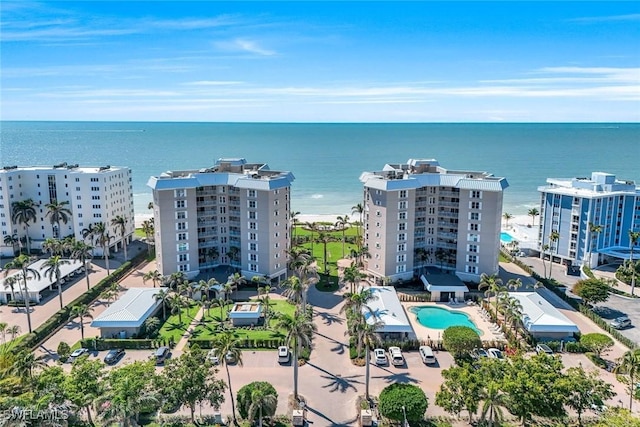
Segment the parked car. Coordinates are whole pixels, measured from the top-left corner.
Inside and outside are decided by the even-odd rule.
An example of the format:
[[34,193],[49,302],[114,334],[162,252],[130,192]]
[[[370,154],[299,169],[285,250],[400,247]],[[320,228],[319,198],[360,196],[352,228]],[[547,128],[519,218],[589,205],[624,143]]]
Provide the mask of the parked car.
[[163,364],[165,360],[169,357],[170,353],[170,349],[168,347],[164,346],[160,347],[155,351],[154,355],[155,365],[159,365]]
[[424,364],[436,364],[436,359],[431,347],[427,346],[420,346],[419,349],[419,353],[422,360]]
[[388,359],[384,349],[380,348],[376,348],[375,350],[374,348],[374,360],[376,365],[384,365],[388,364]]
[[631,319],[627,316],[619,316],[621,317],[616,318],[611,322],[611,326],[616,329],[623,329],[631,326]]
[[470,352],[472,358],[478,360],[484,358],[488,358],[489,356],[486,350],[482,348],[476,348]]
[[83,355],[88,354],[89,350],[86,348],[80,348],[73,351],[68,358],[68,361],[71,363],[76,359]]
[[542,354],[542,353],[550,355],[553,355],[553,351],[550,347],[545,344],[539,343],[541,344],[537,344],[535,350],[538,354]]
[[111,349],[107,354],[104,359],[105,363],[110,365],[115,364],[123,357],[125,353],[125,349]]
[[391,346],[393,347],[389,347],[388,351],[391,362],[392,365],[397,366],[403,366],[405,362],[405,361],[400,348],[399,347]]
[[218,365],[219,363],[219,359],[217,355],[217,351],[219,351],[215,348],[209,350],[206,357],[208,361],[215,365]]
[[281,364],[287,363],[290,361],[291,357],[291,352],[290,352],[288,347],[286,346],[281,346],[279,347],[278,348],[278,362]]
[[487,353],[489,358],[493,358],[501,360],[505,360],[504,356],[502,352],[502,351],[496,348],[489,348],[487,351]]
[[233,364],[237,362],[235,355],[231,352],[227,352],[225,355],[225,362],[231,364]]

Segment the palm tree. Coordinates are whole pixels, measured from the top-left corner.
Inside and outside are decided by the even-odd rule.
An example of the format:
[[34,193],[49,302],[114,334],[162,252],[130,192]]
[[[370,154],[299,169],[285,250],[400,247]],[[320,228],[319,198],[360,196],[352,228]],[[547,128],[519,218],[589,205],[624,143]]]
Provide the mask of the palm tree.
[[414,255],[416,262],[417,260],[416,264],[420,263],[419,275],[423,273],[422,272],[424,268],[424,264],[428,258],[429,257],[429,253],[428,252],[425,248],[420,247],[414,249]]
[[44,355],[36,357],[34,353],[23,349],[17,356],[13,367],[14,373],[25,381],[29,381],[33,379],[34,371],[39,368],[43,368],[47,366],[46,362],[44,360]]
[[346,313],[348,317],[353,321],[351,323],[352,329],[349,333],[356,338],[357,350],[357,354],[360,354],[363,342],[361,337],[358,332],[362,325],[367,320],[363,313],[364,310],[367,310],[369,315],[377,318],[376,314],[371,312],[367,304],[371,301],[378,298],[377,295],[373,294],[370,288],[365,288],[356,293],[345,293],[343,297],[345,301],[339,312],[342,313]]
[[29,226],[31,221],[35,222],[37,218],[36,215],[36,204],[31,198],[23,201],[17,201],[12,203],[12,210],[11,219],[14,224],[24,224],[26,233],[26,240],[27,254],[30,254],[30,249]]
[[182,309],[186,307],[187,303],[184,297],[177,293],[172,293],[167,297],[167,302],[171,310],[171,314],[178,314],[179,319],[179,325],[182,325]]
[[513,215],[509,213],[505,212],[504,214],[503,212],[503,217],[505,220],[505,228],[508,228],[509,219],[510,221],[513,217]]
[[358,335],[365,345],[365,397],[368,401],[369,397],[370,373],[370,356],[371,346],[375,346],[375,343],[379,343],[379,337],[377,333],[378,330],[386,324],[382,321],[380,321],[378,317],[372,316],[372,322],[364,321],[361,325]]
[[491,427],[502,422],[504,415],[502,408],[506,403],[505,395],[501,391],[498,383],[490,380],[486,387],[481,393],[480,398],[483,402],[481,416],[481,420],[486,420],[489,426]]
[[281,285],[284,289],[282,295],[288,299],[294,302],[295,305],[300,306],[302,305],[303,295],[306,291],[303,281],[297,276],[292,276],[288,278],[288,279],[281,283]]
[[257,417],[259,427],[262,427],[263,417],[263,413],[274,413],[277,407],[277,395],[273,394],[270,394],[264,390],[258,388],[253,391],[251,395],[251,402],[248,411],[248,419],[253,423]]
[[346,227],[349,223],[349,218],[348,214],[343,216],[337,216],[337,220],[335,224],[338,228],[338,225],[342,230],[342,258],[346,257],[345,256],[345,235]]
[[235,267],[238,267],[238,263],[241,251],[239,247],[235,246],[230,246],[227,255],[231,261],[231,265]]
[[166,319],[166,305],[167,305],[170,298],[171,292],[167,289],[160,289],[158,293],[156,293],[154,297],[156,301],[161,301],[162,308],[163,312],[163,319]]
[[60,222],[67,224],[72,214],[71,210],[67,207],[70,203],[67,201],[59,202],[54,199],[50,203],[46,205],[47,212],[45,216],[49,217],[52,228],[54,238],[61,238],[60,229]]
[[631,294],[634,295],[635,285],[635,275],[636,269],[634,265],[634,248],[638,243],[640,239],[640,231],[629,230],[628,232],[630,243],[630,261],[632,274],[631,287]]
[[311,245],[311,252],[313,255],[314,239],[314,233],[317,229],[317,223],[315,222],[306,222],[305,224],[307,228],[311,231],[311,239],[310,237]]
[[302,269],[311,264],[313,260],[311,253],[305,248],[301,247],[293,247],[288,252],[288,269],[295,271],[299,278],[302,274]]
[[84,340],[84,317],[90,318],[94,317],[90,314],[94,309],[86,304],[79,304],[81,305],[76,305],[72,307],[70,314],[72,319],[79,318],[80,320],[81,335],[81,339]]
[[328,261],[327,260],[327,245],[328,243],[333,241],[334,240],[332,236],[326,233],[321,232],[318,237],[318,241],[323,244],[323,250],[324,270],[324,274],[328,276],[329,274],[328,268],[327,265]]
[[238,425],[236,414],[234,396],[233,394],[230,374],[228,366],[229,361],[227,356],[240,366],[243,366],[242,355],[242,351],[238,344],[238,340],[234,337],[233,332],[227,331],[217,336],[217,337],[214,341],[214,345],[217,351],[216,357],[217,356],[221,364],[225,367],[227,375],[227,383],[231,399],[233,420],[234,420],[234,425]]
[[553,256],[553,252],[557,253],[558,249],[555,243],[559,240],[560,236],[558,232],[559,231],[553,230],[549,236],[549,245],[551,253],[550,254],[549,276],[550,279],[552,276]]
[[343,274],[343,280],[351,284],[351,290],[350,288],[351,293],[355,293],[356,284],[362,280],[363,276],[358,267],[353,261],[350,266],[345,268]]
[[516,278],[514,279],[509,279],[507,283],[507,287],[508,289],[516,291],[522,287],[522,282],[520,278]]
[[25,305],[25,309],[27,317],[29,333],[32,333],[32,328],[30,314],[30,301],[27,281],[29,280],[30,276],[37,280],[41,278],[39,271],[29,267],[32,259],[27,255],[21,254],[5,265],[5,276],[10,269],[22,270],[21,276],[23,280],[23,288],[21,291],[23,294]]
[[588,226],[590,235],[590,242],[587,263],[588,266],[591,267],[591,261],[593,248],[594,244],[597,240],[599,233],[601,233],[603,229],[602,225],[597,225],[590,222]]
[[533,208],[528,211],[528,215],[532,217],[532,226],[536,225],[535,224],[535,218],[540,215],[538,209],[534,208]]
[[297,225],[299,221],[297,217],[297,216],[301,214],[299,211],[290,211],[289,217],[291,230],[291,239],[289,249],[290,251],[294,246],[293,242],[295,241],[295,237],[296,233]]
[[47,260],[40,269],[41,270],[45,269],[44,274],[47,277],[52,281],[55,276],[56,285],[58,289],[58,294],[60,302],[60,309],[62,310],[64,307],[62,295],[62,283],[60,282],[61,274],[61,266],[70,264],[69,260],[62,259],[60,255],[55,255]]
[[47,252],[48,252],[50,256],[57,255],[55,254],[60,254],[62,251],[62,242],[59,240],[55,238],[46,238],[42,245],[42,249]]
[[216,299],[212,301],[212,305],[216,307],[220,307],[220,316],[219,320],[220,324],[222,324],[224,320],[224,309],[227,305],[232,303],[232,301],[228,299],[226,299],[226,295],[225,297],[219,297]]
[[219,256],[219,252],[218,248],[214,247],[210,248],[206,251],[206,257],[210,259],[211,261],[215,261]]
[[11,336],[11,339],[14,340],[16,336],[20,334],[21,330],[20,326],[16,325],[13,325],[7,328],[7,334],[8,332]]
[[74,240],[71,249],[71,258],[80,261],[84,267],[85,277],[87,285],[87,289],[90,290],[89,265],[88,261],[92,260],[93,254],[93,247],[89,245],[82,241]]
[[120,235],[122,246],[124,250],[124,258],[126,262],[127,258],[127,253],[126,238],[127,226],[128,220],[126,216],[121,216],[119,215],[111,220],[111,226],[114,227],[115,232]]
[[177,290],[182,283],[188,280],[184,272],[175,272],[170,275],[163,278],[163,281],[166,287],[171,288],[169,289]]
[[153,218],[149,219],[151,220],[147,220],[143,221],[141,227],[143,232],[145,233],[146,241],[148,248],[148,252],[150,255],[151,251],[151,245],[154,238],[155,227],[154,224]]
[[101,292],[99,296],[100,299],[102,299],[106,300],[108,307],[115,300],[118,294],[117,290],[110,288],[108,288]]
[[0,333],[2,336],[2,343],[4,344],[6,341],[6,334],[8,327],[8,323],[4,322],[0,322]]
[[102,248],[107,272],[107,277],[110,273],[109,264],[109,245],[112,238],[109,234],[106,224],[102,222],[97,222],[99,223],[94,224],[93,231],[93,235],[97,244]]
[[547,276],[546,263],[545,258],[545,254],[549,251],[550,247],[548,244],[543,244],[541,247],[541,256],[543,265],[544,275],[545,279]]
[[485,273],[483,273],[480,278],[480,283],[478,287],[479,290],[486,288],[485,296],[490,300],[490,295],[492,294],[496,297],[495,306],[495,310],[496,320],[498,317],[498,294],[505,289],[503,285],[502,279],[500,279],[498,275],[488,275]]
[[152,270],[144,274],[143,279],[143,283],[145,283],[150,280],[153,284],[154,289],[155,288],[157,284],[161,284],[164,278],[162,274],[157,270]]
[[640,370],[640,349],[626,351],[623,356],[618,359],[618,365],[615,369],[614,373],[624,375],[628,377],[628,391],[630,395],[629,407],[630,413],[632,410],[632,406],[634,395],[636,391],[636,377]]
[[17,254],[16,247],[19,247],[20,241],[19,237],[17,235],[13,234],[14,235],[6,235],[3,240],[5,245],[10,246],[12,247],[13,253],[15,256]]
[[18,276],[8,276],[4,281],[4,287],[5,289],[9,288],[11,290],[12,300],[13,301],[15,301],[15,285],[18,284]]
[[246,284],[246,278],[239,273],[238,274],[237,272],[232,275],[228,276],[227,283],[231,285],[234,290],[238,290],[239,286]]
[[363,222],[363,216],[365,209],[362,203],[359,203],[353,206],[352,207],[352,214],[358,214],[359,216],[359,222],[360,224],[357,229],[357,240],[359,244],[361,243],[360,236],[360,227],[362,226]]
[[277,328],[286,331],[286,345],[291,348],[293,352],[294,384],[293,394],[296,401],[298,400],[298,358],[301,347],[310,347],[313,334],[316,328],[311,319],[307,316],[296,313],[294,316],[283,314],[278,317]]

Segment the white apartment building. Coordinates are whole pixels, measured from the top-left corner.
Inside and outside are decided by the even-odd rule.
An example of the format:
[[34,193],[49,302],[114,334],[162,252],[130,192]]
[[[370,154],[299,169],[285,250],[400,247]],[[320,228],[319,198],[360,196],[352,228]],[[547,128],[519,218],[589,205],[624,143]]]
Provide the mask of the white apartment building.
[[198,170],[170,171],[149,179],[148,185],[153,191],[157,269],[164,275],[180,271],[193,278],[203,270],[226,264],[239,269],[245,277],[266,276],[274,280],[286,279],[287,272],[287,251],[290,240],[289,220],[290,204],[290,187],[295,177],[288,171],[271,171],[266,163],[248,163],[242,158],[218,159],[213,167]]
[[386,164],[381,171],[365,172],[359,178],[364,185],[365,229],[364,243],[368,248],[371,257],[368,261],[367,272],[380,280],[387,277],[393,282],[400,280],[410,280],[421,272],[424,267],[437,267],[453,272],[464,281],[478,281],[482,273],[493,274],[498,272],[498,258],[503,192],[508,186],[506,178],[498,178],[486,172],[460,171],[443,169],[435,159],[409,159],[406,164]]
[[[596,266],[603,255],[625,260],[630,258],[630,247],[629,230],[640,231],[640,186],[636,186],[635,181],[617,180],[615,175],[602,172],[592,172],[591,177],[567,178],[547,178],[547,185],[537,188],[541,194],[539,240],[539,249],[542,253],[543,246],[548,245],[549,249],[543,252],[550,254],[555,262],[561,262],[566,264]],[[634,248],[634,259],[640,259],[640,244]],[[555,242],[548,239],[555,230],[560,237]],[[600,232],[595,231],[596,226],[600,227]]]
[[[14,248],[4,243],[5,236],[25,237],[27,231],[24,224],[12,224],[12,206],[14,202],[32,199],[36,206],[36,221],[29,224],[28,231],[32,249],[40,250],[46,238],[62,238],[72,235],[78,240],[83,240],[82,231],[92,224],[102,222],[106,224],[112,237],[110,251],[119,250],[121,243],[120,236],[111,224],[112,219],[118,216],[127,217],[126,240],[130,241],[134,231],[134,215],[131,170],[125,167],[83,167],[61,163],[52,167],[42,166],[25,167],[9,166],[0,169],[0,230],[2,237],[0,244],[2,256],[11,257],[14,253]],[[54,224],[52,225],[47,213],[46,205],[53,202],[69,202],[66,206],[71,212],[68,222],[59,224],[60,229]],[[102,248],[92,243],[95,248],[94,255],[102,255]]]

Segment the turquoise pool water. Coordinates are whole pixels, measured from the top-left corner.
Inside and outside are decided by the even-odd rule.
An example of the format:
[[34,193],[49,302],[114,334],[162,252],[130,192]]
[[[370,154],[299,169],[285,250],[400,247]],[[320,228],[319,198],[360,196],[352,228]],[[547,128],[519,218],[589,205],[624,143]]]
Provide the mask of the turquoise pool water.
[[500,236],[500,240],[505,243],[509,243],[513,241],[514,240],[513,236],[508,233],[504,232],[501,232]]
[[466,326],[472,328],[480,335],[482,335],[482,333],[468,315],[462,312],[449,310],[437,307],[429,306],[419,306],[408,309],[411,313],[416,314],[418,322],[424,326],[433,329],[441,329],[443,330],[451,326]]

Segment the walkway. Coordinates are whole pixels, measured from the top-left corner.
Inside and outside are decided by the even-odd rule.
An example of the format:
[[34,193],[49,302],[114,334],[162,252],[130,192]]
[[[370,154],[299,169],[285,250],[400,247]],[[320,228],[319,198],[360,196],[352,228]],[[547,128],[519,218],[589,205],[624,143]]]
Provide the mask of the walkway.
[[187,345],[188,341],[196,327],[200,324],[200,320],[204,314],[205,308],[201,306],[189,325],[187,329],[183,334],[179,342],[178,342],[172,352],[182,352]]

